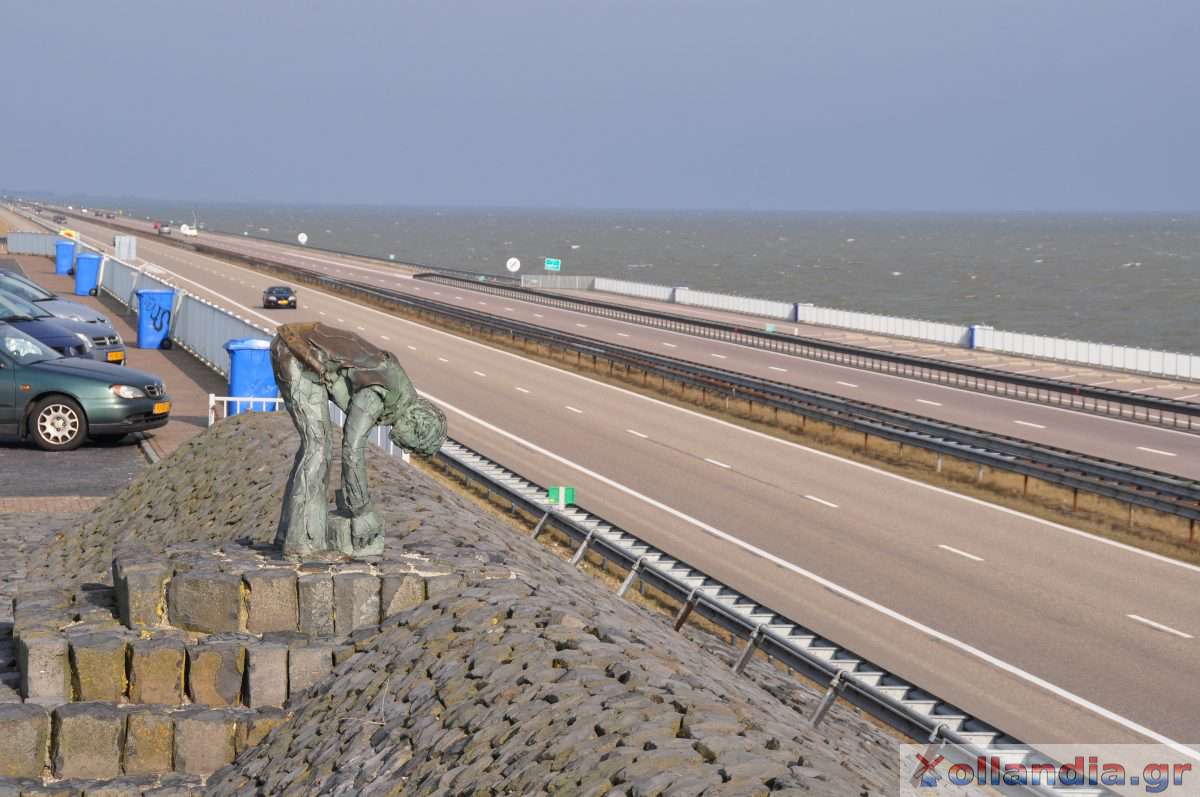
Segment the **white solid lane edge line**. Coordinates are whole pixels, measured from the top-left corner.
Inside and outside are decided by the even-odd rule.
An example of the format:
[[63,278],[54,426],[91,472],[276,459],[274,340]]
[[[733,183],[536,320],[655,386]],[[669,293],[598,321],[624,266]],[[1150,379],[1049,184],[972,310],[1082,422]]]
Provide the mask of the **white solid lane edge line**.
[[1044,429],[1048,428],[1044,425],[1020,420],[1014,420],[1013,423],[1029,427],[1040,429]]
[[813,495],[805,495],[805,498],[809,500],[826,506],[832,508],[839,508],[839,505]]
[[573,412],[581,415],[583,411],[579,409],[569,405],[565,405],[565,408]]
[[630,434],[643,439],[648,439],[648,435],[640,432],[633,429],[627,429],[626,431]]
[[854,388],[860,387],[858,384],[851,383],[843,381],[837,381],[836,384]]
[[944,544],[939,544],[938,547],[966,558],[976,561],[983,562],[983,558]]
[[[484,350],[496,355],[506,357],[608,390],[744,434],[751,435],[766,442],[802,451],[808,454],[830,460],[917,488],[934,492],[957,501],[964,501],[988,510],[998,512],[1136,556],[1199,574],[1199,566],[1010,508],[893,473],[865,463],[848,459],[689,409],[541,362],[473,340],[417,323],[372,307],[365,306],[335,295],[322,293],[325,298],[349,305],[359,311],[365,310],[389,322],[402,324]],[[253,311],[228,297],[221,296],[233,306],[249,312]],[[222,265],[235,269],[247,270],[242,267],[220,261]],[[280,322],[263,316],[270,323],[277,327]],[[204,284],[181,278],[203,287]],[[1195,435],[1185,432],[1172,432],[1178,434]],[[1016,399],[1002,399],[1008,401],[1020,401]]]
[[1181,631],[1134,614],[1126,614],[1127,617],[1148,626],[1164,632],[1178,636],[1185,639],[1194,639],[1193,635]]
[[928,405],[937,406],[943,406],[942,402],[938,402],[930,400],[919,398],[915,400],[919,403],[923,403]]
[[1138,450],[1142,450],[1143,451],[1160,455],[1174,457],[1178,455],[1175,453],[1147,447],[1141,446],[1137,446]]
[[730,465],[710,458],[705,458],[705,461],[716,466],[726,469],[732,469]]
[[468,413],[424,391],[418,392],[462,417],[539,454],[560,463],[681,520],[713,536],[736,546],[756,556],[815,583],[860,605],[917,630],[981,660],[1001,670],[1134,732],[1161,743],[1190,758],[1200,761],[1200,752],[1041,678],[980,649],[894,610],[823,577],[648,496]]

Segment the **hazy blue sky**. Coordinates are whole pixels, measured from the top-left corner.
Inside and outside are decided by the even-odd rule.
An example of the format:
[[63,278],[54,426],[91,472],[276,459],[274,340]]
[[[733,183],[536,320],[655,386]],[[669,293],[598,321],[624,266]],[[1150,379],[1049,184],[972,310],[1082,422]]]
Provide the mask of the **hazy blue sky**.
[[0,187],[193,200],[277,200],[307,203],[813,209],[1200,209],[1200,3],[1195,0],[976,0],[852,2],[486,0],[482,2],[15,2],[0,7],[3,53]]

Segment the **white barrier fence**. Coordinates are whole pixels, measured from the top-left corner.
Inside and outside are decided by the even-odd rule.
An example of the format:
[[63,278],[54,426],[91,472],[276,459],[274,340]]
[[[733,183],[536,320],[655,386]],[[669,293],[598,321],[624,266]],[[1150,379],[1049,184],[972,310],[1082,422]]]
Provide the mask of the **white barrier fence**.
[[728,294],[697,291],[684,287],[679,287],[674,290],[674,303],[786,320],[795,320],[796,307],[794,303],[752,298]]
[[663,301],[672,301],[675,289],[673,287],[598,277],[594,281],[594,290]]
[[965,347],[969,345],[969,326],[835,309],[804,304],[796,304],[796,321],[816,325],[829,326],[898,337],[909,338]]
[[574,290],[592,290],[595,278],[587,276],[567,276],[552,274],[522,274],[521,279],[521,287],[526,288]]
[[56,234],[21,231],[12,231],[6,234],[8,254],[17,255],[36,255],[54,257],[56,253],[56,245],[58,241],[69,240]]
[[1050,360],[1081,364],[1181,379],[1200,380],[1200,355],[1183,354],[1107,344],[1004,331],[978,326],[974,330],[973,348]]

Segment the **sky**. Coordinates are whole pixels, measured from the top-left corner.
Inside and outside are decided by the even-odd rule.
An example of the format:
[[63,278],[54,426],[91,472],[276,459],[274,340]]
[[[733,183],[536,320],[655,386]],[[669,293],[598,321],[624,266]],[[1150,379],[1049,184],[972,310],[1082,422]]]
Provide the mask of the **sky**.
[[1200,4],[1192,0],[855,0],[759,2],[755,0],[513,0],[405,2],[226,2],[4,2],[0,6],[4,45],[0,177],[2,190],[199,201],[497,207],[762,209],[767,210],[1015,210],[1200,211]]

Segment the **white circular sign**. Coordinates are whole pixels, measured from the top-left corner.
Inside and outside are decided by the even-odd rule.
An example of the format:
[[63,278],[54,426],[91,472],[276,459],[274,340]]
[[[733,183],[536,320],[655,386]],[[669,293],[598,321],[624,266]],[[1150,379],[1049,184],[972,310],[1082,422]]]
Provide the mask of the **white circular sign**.
[[308,237],[306,233],[300,232],[297,237],[298,242],[302,245],[304,245],[307,243]]
[[517,272],[520,268],[520,260],[515,257],[510,257],[506,263],[506,267],[508,271],[513,273]]

